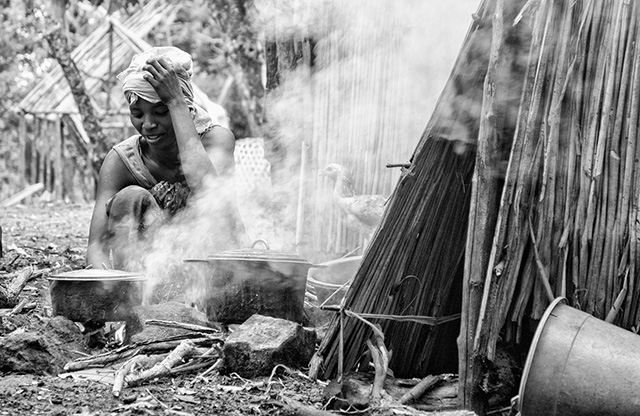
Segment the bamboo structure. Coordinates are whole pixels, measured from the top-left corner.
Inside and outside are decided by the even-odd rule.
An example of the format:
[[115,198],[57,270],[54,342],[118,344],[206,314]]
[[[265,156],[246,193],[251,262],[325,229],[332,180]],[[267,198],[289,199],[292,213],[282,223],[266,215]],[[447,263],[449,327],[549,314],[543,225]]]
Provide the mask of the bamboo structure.
[[[640,11],[635,2],[608,2],[603,0],[519,2],[488,0],[481,5],[452,74],[413,157],[411,167],[399,181],[382,224],[320,349],[325,377],[354,369],[371,333],[370,327],[354,316],[375,316],[394,355],[389,367],[402,376],[421,376],[436,369],[435,362],[444,333],[432,324],[461,311],[458,346],[461,406],[484,413],[487,397],[481,390],[483,376],[491,370],[501,342],[527,349],[538,321],[552,299],[565,296],[573,306],[636,333],[640,325],[637,242],[640,199],[639,148],[636,144],[640,90],[640,51],[636,41]],[[396,321],[407,314],[431,318],[430,325],[418,329]],[[467,153],[455,152],[443,145],[446,136],[466,144]],[[445,133],[465,119],[466,137]],[[447,113],[450,108],[462,109],[461,101],[475,111]],[[460,287],[462,298],[455,301],[455,292]],[[431,186],[441,186],[438,196]]]
[[[471,181],[475,160],[474,142],[478,132],[483,82],[487,67],[487,33],[492,28],[479,17],[471,27],[445,89],[411,159],[411,165],[398,182],[382,221],[347,294],[341,312],[334,318],[318,353],[324,364],[318,375],[322,377],[333,377],[355,368],[365,349],[366,340],[373,334],[369,326],[355,316],[377,313],[380,318],[369,320],[381,326],[388,349],[394,352],[389,366],[397,377],[418,377],[439,372],[456,371],[455,340],[458,334],[464,260],[464,250],[471,193]],[[403,320],[408,315],[422,318],[415,321]],[[482,16],[487,12],[481,7],[477,16]]]
[[[527,322],[538,320],[553,297],[567,297],[573,306],[600,318],[634,331],[638,328],[637,256],[638,182],[638,150],[636,138],[638,128],[639,52],[636,40],[640,11],[635,2],[582,1],[575,2],[543,1],[531,15],[532,39],[516,131],[495,227],[487,231],[493,238],[489,261],[483,277],[484,288],[478,310],[469,310],[469,318],[477,313],[477,325],[471,329],[467,347],[477,361],[494,360],[498,338],[526,345],[531,335]],[[462,381],[471,401],[475,376]]]
[[307,254],[319,261],[335,258],[357,250],[364,251],[365,237],[360,231],[349,228],[346,220],[331,198],[331,182],[317,175],[329,163],[341,163],[351,172],[356,194],[390,195],[401,174],[400,169],[387,169],[386,164],[407,163],[428,117],[403,103],[415,101],[415,79],[408,74],[409,68],[417,59],[402,48],[402,42],[407,40],[406,34],[396,29],[406,23],[394,2],[386,0],[348,2],[327,2],[328,6],[313,28],[315,60],[311,69],[311,98],[305,103],[309,115],[304,123],[308,163],[306,187],[311,190],[310,204],[305,211],[308,227],[305,231]]
[[[128,106],[122,94],[103,93],[105,88],[109,90],[115,74],[126,67],[134,54],[153,47],[143,39],[159,24],[171,22],[179,6],[162,0],[150,0],[135,13],[121,21],[119,15],[102,15],[103,22],[71,52],[71,56],[81,72],[88,75],[84,80],[85,88],[91,99],[109,143],[101,143],[88,136],[84,128],[73,96],[60,66],[55,63],[51,68],[20,102],[18,106],[22,116],[19,138],[24,155],[23,173],[26,182],[43,182],[54,198],[72,200],[92,200],[94,193],[95,164],[111,145],[133,133],[128,116]],[[194,84],[195,97],[208,108],[214,107],[202,91]],[[69,159],[74,163],[63,163]]]

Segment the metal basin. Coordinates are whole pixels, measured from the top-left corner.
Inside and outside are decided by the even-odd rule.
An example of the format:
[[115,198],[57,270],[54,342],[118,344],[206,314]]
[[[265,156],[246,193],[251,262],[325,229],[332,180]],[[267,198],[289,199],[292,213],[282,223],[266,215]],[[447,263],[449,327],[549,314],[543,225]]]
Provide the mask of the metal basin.
[[102,322],[125,321],[132,316],[133,307],[141,304],[143,286],[145,278],[142,274],[111,270],[87,269],[61,273],[48,277],[52,306],[53,315],[60,315],[76,322]]

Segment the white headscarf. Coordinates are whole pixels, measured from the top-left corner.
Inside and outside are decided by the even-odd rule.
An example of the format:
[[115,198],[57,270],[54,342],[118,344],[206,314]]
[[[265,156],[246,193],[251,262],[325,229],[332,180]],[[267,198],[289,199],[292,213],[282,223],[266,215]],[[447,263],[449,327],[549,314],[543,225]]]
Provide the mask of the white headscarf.
[[146,52],[134,55],[128,68],[117,75],[117,79],[122,83],[123,92],[129,104],[134,104],[139,97],[154,104],[162,101],[150,83],[143,78],[144,74],[150,74],[142,69],[150,57],[161,57],[171,64],[179,79],[185,99],[190,110],[197,131],[200,135],[210,129],[214,124],[210,116],[204,109],[194,102],[194,92],[190,81],[193,74],[193,64],[190,54],[172,46],[155,47]]

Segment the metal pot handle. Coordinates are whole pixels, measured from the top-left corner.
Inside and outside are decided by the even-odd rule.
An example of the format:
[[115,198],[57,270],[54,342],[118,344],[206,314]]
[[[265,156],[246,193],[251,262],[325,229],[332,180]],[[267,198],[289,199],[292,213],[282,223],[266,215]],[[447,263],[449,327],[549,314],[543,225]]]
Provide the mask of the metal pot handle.
[[265,246],[266,250],[269,250],[269,246],[267,242],[263,239],[258,239],[254,241],[252,245],[252,248],[255,248],[256,244],[261,243]]

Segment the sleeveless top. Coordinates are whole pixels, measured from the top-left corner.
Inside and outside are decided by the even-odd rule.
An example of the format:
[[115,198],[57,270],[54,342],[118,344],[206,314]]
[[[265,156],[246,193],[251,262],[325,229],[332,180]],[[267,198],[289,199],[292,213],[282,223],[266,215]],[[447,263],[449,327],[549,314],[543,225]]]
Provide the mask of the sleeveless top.
[[[112,148],[118,155],[136,181],[138,185],[146,189],[150,189],[159,183],[153,176],[143,162],[141,150],[141,135],[137,134],[132,136],[117,144]],[[212,124],[205,129],[199,135],[201,140],[207,132],[220,125],[216,124]],[[181,183],[186,186],[186,180]]]
[[119,156],[122,161],[128,169],[138,184],[145,189],[152,189],[158,182],[152,175],[143,162],[141,151],[141,135],[135,135],[115,145],[113,149]]

